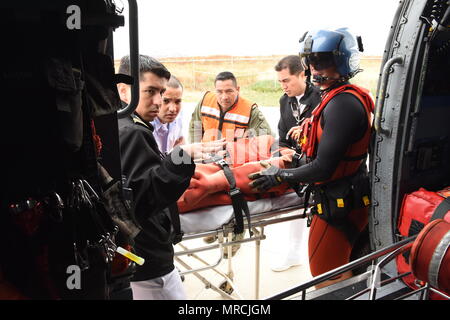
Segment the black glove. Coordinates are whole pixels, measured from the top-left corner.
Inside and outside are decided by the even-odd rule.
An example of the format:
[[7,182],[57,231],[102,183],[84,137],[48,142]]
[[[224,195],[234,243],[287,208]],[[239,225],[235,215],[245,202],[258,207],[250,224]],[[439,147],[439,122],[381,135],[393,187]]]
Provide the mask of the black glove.
[[281,176],[282,169],[275,166],[273,166],[269,163],[265,161],[261,161],[260,164],[267,169],[249,175],[248,178],[255,181],[249,182],[249,186],[256,190],[260,192],[264,192],[268,190],[273,187],[280,185],[284,180]]

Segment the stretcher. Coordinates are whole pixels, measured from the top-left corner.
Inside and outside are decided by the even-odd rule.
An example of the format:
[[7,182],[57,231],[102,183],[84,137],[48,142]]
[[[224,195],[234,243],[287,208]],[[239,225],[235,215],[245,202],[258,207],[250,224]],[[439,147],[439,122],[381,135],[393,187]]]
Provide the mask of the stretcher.
[[[213,290],[226,299],[244,299],[233,282],[234,273],[232,265],[232,245],[250,242],[255,242],[255,299],[259,299],[260,271],[260,244],[266,237],[264,233],[264,227],[268,225],[297,219],[306,218],[303,214],[303,200],[294,191],[277,197],[261,199],[254,201],[247,201],[251,217],[251,225],[252,237],[247,230],[245,237],[233,239],[233,231],[235,222],[232,205],[223,205],[200,209],[190,213],[180,215],[181,228],[184,233],[183,241],[176,246],[175,259],[182,275],[192,274],[206,285],[204,286]],[[186,245],[186,241],[205,237],[208,236],[216,236],[219,241],[210,245],[194,248],[190,248]],[[218,286],[214,284],[199,273],[207,270],[212,270],[224,279]],[[218,259],[214,262],[207,262],[196,254],[208,250],[218,250]],[[227,272],[220,271],[218,267],[222,261],[225,250],[227,250]],[[186,255],[200,263],[201,267],[193,268],[186,259]],[[249,227],[246,221],[244,226]]]

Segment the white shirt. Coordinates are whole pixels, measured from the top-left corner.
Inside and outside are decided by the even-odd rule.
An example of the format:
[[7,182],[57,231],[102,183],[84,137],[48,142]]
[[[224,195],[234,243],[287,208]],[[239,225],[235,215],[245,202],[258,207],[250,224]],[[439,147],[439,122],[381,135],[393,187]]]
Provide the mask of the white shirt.
[[302,114],[306,106],[306,105],[300,103],[300,99],[304,96],[304,94],[300,94],[302,95],[296,96],[296,98],[298,103],[299,109],[299,117]]
[[179,138],[183,136],[182,131],[182,112],[180,112],[173,122],[169,123],[162,123],[157,116],[151,123],[154,128],[153,134],[159,148],[162,153],[169,153],[173,148],[175,143]]

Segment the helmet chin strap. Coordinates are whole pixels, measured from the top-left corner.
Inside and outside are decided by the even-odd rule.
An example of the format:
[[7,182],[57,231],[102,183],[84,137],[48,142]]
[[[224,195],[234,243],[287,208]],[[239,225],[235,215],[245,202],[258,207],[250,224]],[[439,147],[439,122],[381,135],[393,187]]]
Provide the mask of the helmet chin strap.
[[341,82],[346,81],[345,77],[335,78],[327,77],[319,75],[314,75],[313,78],[313,82],[315,82],[319,84],[326,83],[324,82],[330,81]]
[[347,81],[352,77],[343,77],[335,78],[327,77],[319,75],[314,75],[313,78],[313,82],[315,82],[321,84],[327,81],[343,82]]
[[327,77],[319,75],[313,75],[313,82],[320,83],[320,84],[325,82],[329,80],[332,80],[328,77]]
[[362,69],[359,69],[354,72],[346,76],[342,76],[338,78],[332,78],[319,75],[314,75],[313,77],[313,81],[320,84],[330,80],[338,82],[343,82],[347,81],[353,77],[358,73],[362,71]]

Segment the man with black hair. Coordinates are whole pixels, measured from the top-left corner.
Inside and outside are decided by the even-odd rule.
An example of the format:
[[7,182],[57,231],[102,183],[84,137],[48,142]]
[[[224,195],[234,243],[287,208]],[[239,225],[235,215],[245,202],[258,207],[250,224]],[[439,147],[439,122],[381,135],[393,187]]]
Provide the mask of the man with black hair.
[[[173,259],[174,255],[173,243],[181,239],[175,240],[174,227],[178,213],[174,212],[177,200],[188,187],[195,168],[193,160],[204,157],[208,153],[219,152],[223,147],[223,142],[177,146],[166,156],[161,153],[153,135],[153,127],[150,123],[158,114],[162,101],[162,97],[171,74],[160,62],[148,56],[140,55],[140,77],[139,81],[140,91],[138,106],[133,114],[125,118],[119,120],[119,135],[122,170],[122,174],[126,177],[125,185],[133,190],[133,200],[136,218],[143,228],[135,239],[135,249],[137,254],[145,259],[145,263],[138,267],[131,284],[133,295],[135,300],[150,299],[186,299],[180,276],[174,267]],[[121,100],[125,103],[129,103],[131,99],[131,86],[120,82],[118,89]],[[128,55],[121,59],[119,73],[130,75],[130,60]]]
[[298,55],[290,55],[281,59],[274,68],[277,73],[278,80],[283,90],[284,94],[280,99],[280,119],[278,125],[279,141],[280,147],[285,147],[294,149],[298,147],[298,143],[287,134],[292,128],[300,125],[303,120],[311,115],[311,111],[320,103],[320,93],[318,89],[306,81],[307,79],[304,68]]
[[270,135],[271,131],[270,126],[256,104],[240,96],[240,88],[237,84],[236,77],[230,72],[221,72],[216,77],[214,82],[215,92],[206,92],[202,100],[196,107],[193,113],[190,123],[190,142],[207,141],[212,141],[217,139],[224,138],[228,141],[232,141],[236,139],[249,136]]

